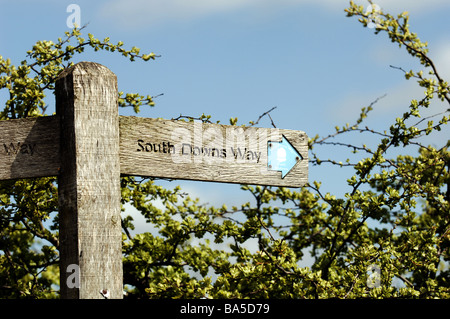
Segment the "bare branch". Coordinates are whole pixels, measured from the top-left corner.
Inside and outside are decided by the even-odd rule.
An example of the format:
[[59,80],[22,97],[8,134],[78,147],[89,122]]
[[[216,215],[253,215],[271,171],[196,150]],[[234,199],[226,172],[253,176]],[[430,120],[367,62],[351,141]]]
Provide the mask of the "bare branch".
[[276,124],[275,126],[274,122],[269,113],[278,107],[275,107],[277,106],[273,107],[269,110],[260,115],[256,122],[251,121],[248,123],[252,124],[249,126],[252,126],[257,125],[262,118],[267,115],[270,118],[272,126],[275,128],[276,128]]

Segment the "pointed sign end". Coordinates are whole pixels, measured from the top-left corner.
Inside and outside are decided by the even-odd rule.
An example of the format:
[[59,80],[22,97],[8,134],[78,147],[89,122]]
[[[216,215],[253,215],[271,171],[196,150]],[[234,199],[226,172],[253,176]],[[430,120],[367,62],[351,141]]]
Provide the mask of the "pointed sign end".
[[283,179],[291,170],[302,157],[298,152],[286,138],[283,134],[282,137],[282,141],[278,142],[268,141],[268,167],[272,170],[281,171],[282,175],[281,178]]

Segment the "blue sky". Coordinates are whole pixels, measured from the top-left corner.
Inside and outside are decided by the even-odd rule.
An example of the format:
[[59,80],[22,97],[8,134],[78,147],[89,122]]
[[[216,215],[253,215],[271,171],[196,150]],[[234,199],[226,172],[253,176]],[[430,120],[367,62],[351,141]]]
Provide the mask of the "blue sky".
[[[131,63],[117,54],[86,52],[75,61],[94,61],[109,67],[118,77],[120,91],[156,95],[163,93],[156,101],[156,108],[143,108],[139,116],[171,118],[181,115],[198,116],[203,113],[212,115],[212,119],[227,124],[230,117],[239,117],[239,125],[257,119],[259,115],[277,105],[271,115],[277,127],[304,131],[311,137],[317,134],[323,136],[334,132],[334,126],[355,121],[362,107],[385,94],[367,121],[367,125],[381,130],[388,129],[393,119],[405,111],[411,99],[420,97],[422,92],[413,81],[405,81],[402,73],[388,66],[393,65],[407,69],[419,67],[417,63],[382,34],[375,36],[372,29],[363,28],[356,18],[347,18],[343,10],[349,5],[347,0],[120,0],[109,1],[0,0],[0,55],[10,58],[16,65],[26,58],[26,53],[37,40],[55,40],[67,31],[68,5],[74,3],[80,7],[81,25],[89,23],[83,34],[91,33],[101,39],[108,36],[114,44],[122,40],[127,47],[137,46],[144,52],[154,52],[162,56],[155,61]],[[390,13],[410,12],[412,30],[429,43],[430,53],[444,77],[450,78],[450,28],[448,22],[450,4],[448,0],[380,0],[374,2]],[[202,202],[213,204],[239,204],[252,199],[235,185],[182,181],[161,182],[170,187],[180,184],[195,197],[200,197]],[[341,193],[345,190],[345,179],[351,176],[351,171],[324,165],[310,168],[310,181],[321,180],[326,191]],[[322,147],[320,153],[325,159],[331,157],[344,160],[350,155],[345,148]],[[439,145],[448,138],[448,129],[427,142]],[[367,143],[370,137],[353,135],[349,140],[357,144]],[[442,111],[449,106],[437,103],[430,112]],[[266,117],[259,126],[272,127],[270,122]],[[120,109],[121,115],[132,115],[132,110]],[[49,97],[49,104],[54,106],[53,97]],[[356,1],[366,7],[368,2]],[[5,96],[0,93],[1,103]]]

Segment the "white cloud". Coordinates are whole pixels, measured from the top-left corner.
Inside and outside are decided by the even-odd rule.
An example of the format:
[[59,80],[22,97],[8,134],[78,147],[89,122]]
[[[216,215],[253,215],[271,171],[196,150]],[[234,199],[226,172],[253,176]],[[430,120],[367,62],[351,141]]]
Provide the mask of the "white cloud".
[[336,8],[344,9],[348,4],[348,0],[324,0],[320,1],[308,0],[188,0],[116,0],[106,3],[101,9],[100,14],[103,18],[112,19],[119,23],[121,27],[132,28],[148,27],[156,24],[165,23],[184,22],[221,13],[232,13],[241,10],[248,10],[253,13],[262,12],[266,14],[272,12],[276,12],[281,9],[287,9],[294,6],[300,6],[306,4],[310,4],[319,5],[329,9]]
[[[248,5],[240,0],[219,0],[215,1],[201,0],[183,1],[185,0],[125,0],[117,0],[108,3],[103,6],[101,13],[104,17],[113,18],[123,26],[131,28],[146,26],[162,23],[169,23],[175,21],[188,21],[219,12],[228,12]],[[249,1],[254,3],[254,0]]]
[[[162,23],[169,23],[191,21],[196,19],[213,15],[219,13],[231,13],[245,9],[254,12],[276,12],[281,9],[287,9],[304,5],[312,5],[321,7],[327,10],[337,10],[341,11],[349,6],[349,0],[188,0],[116,0],[105,3],[100,10],[100,15],[104,18],[109,19],[113,19],[121,26],[129,29],[146,27]],[[408,11],[416,15],[426,13],[434,10],[438,10],[444,6],[449,7],[448,0],[435,0],[421,1],[399,0],[376,0],[374,2],[384,9],[392,13]],[[364,0],[356,1],[360,5],[369,6],[368,2]]]
[[[394,114],[401,114],[408,109],[409,104],[412,99],[419,100],[423,98],[425,89],[419,86],[414,78],[407,81],[404,79],[402,71],[388,68],[389,64],[397,67],[401,67],[408,71],[411,69],[415,72],[423,70],[426,77],[430,68],[425,68],[404,52],[396,46],[390,46],[380,45],[375,47],[369,54],[370,61],[374,61],[375,67],[379,66],[387,69],[386,76],[391,76],[398,79],[398,84],[394,85],[385,85],[381,84],[374,89],[369,88],[363,91],[349,91],[347,96],[337,103],[336,113],[330,113],[330,119],[341,121],[349,121],[348,114],[354,114],[355,119],[359,114],[361,107],[366,106],[376,98],[385,94],[387,95],[374,106],[374,110],[369,117],[385,117]],[[450,38],[445,34],[437,40],[429,44],[429,51],[428,55],[433,61],[437,69],[439,74],[445,81],[450,82]],[[447,105],[443,105],[436,98],[429,110],[423,114],[429,115],[441,112]],[[409,60],[404,60],[405,56],[409,57]]]
[[437,43],[437,45],[430,48],[429,56],[431,57],[438,70],[439,75],[448,82],[450,82],[450,43],[448,38],[444,39]]
[[[408,81],[404,80],[395,86],[385,88],[385,90],[378,88],[372,91],[368,90],[365,92],[351,92],[343,99],[337,102],[335,109],[327,115],[334,124],[339,125],[348,122],[352,125],[360,113],[361,108],[368,105],[376,98],[386,94],[386,96],[378,101],[374,106],[374,110],[370,113],[361,126],[362,127],[368,126],[371,129],[381,132],[387,130],[394,123],[396,117],[401,117],[403,113],[408,111],[410,103],[412,99],[420,100],[425,96],[424,92],[425,88],[420,87],[413,78]],[[442,102],[435,97],[432,101],[428,109],[420,108],[421,119],[412,118],[408,123],[412,125],[429,116],[438,115],[430,119],[436,124],[442,117],[440,113],[445,111],[448,107],[447,102]],[[419,142],[425,145],[432,145],[437,147],[441,147],[447,143],[450,132],[450,125],[445,125],[440,132],[435,131],[431,135],[421,137]],[[347,138],[355,139],[357,145],[363,144],[371,145],[372,142],[378,143],[380,138],[378,136],[354,134],[344,139],[348,142]],[[426,127],[428,119],[417,126],[422,129]],[[450,70],[450,62],[447,65],[447,75]]]
[[[426,13],[431,11],[440,10],[440,8],[449,6],[448,0],[429,0],[425,1],[397,0],[373,0],[373,2],[379,5],[383,10],[392,13],[390,14],[400,13],[404,11],[407,11],[416,15]],[[366,5],[364,1],[354,1],[361,5]]]
[[[139,211],[129,203],[124,205],[125,211],[121,213],[122,218],[130,215],[133,219],[132,223],[136,229],[130,231],[133,237],[136,234],[142,233],[149,232],[156,236],[158,234],[158,230],[152,224],[148,223],[145,218],[140,211]],[[154,201],[152,204],[156,206],[156,207],[160,209],[164,209],[164,205],[159,201]]]

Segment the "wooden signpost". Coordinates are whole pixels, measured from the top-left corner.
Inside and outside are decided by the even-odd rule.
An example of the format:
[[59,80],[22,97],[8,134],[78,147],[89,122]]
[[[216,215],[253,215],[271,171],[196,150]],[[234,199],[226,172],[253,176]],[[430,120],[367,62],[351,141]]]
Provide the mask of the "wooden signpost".
[[[145,118],[131,117],[120,117],[120,170],[122,174],[180,179],[246,184],[252,184],[293,187],[300,187],[307,182],[307,165],[308,139],[305,133],[300,131],[235,126]],[[281,168],[280,161],[287,163],[286,167]],[[277,151],[270,152],[278,146]]]
[[82,62],[63,71],[56,82],[56,115],[38,118],[0,121],[0,180],[58,176],[58,184],[60,232],[60,280],[61,298],[78,299],[112,298],[119,299],[123,298],[122,242],[120,207],[120,175],[130,175],[218,182],[293,187],[302,187],[308,180],[308,137],[301,131],[236,126],[121,116],[118,115],[118,101],[117,78],[109,69],[97,63]]

